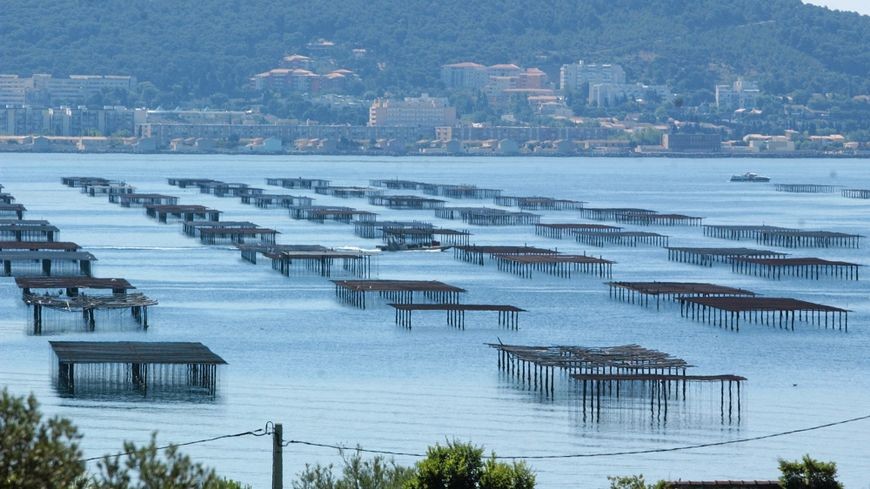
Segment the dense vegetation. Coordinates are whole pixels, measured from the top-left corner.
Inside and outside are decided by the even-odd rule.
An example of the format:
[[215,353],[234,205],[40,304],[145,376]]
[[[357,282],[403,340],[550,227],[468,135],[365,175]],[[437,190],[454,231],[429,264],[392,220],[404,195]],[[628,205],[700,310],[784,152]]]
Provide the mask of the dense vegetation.
[[554,76],[560,64],[582,59],[592,62],[623,62],[631,80],[668,84],[685,91],[712,90],[714,83],[742,75],[760,80],[764,91],[778,96],[798,91],[839,93],[845,96],[870,93],[870,17],[831,11],[792,0],[506,0],[467,1],[381,0],[312,1],[226,0],[128,2],[117,0],[57,0],[53,2],[21,1],[5,2],[0,20],[0,65],[2,71],[27,75],[33,72],[131,74],[154,84],[160,96],[152,101],[166,104],[219,95],[218,100],[241,95],[247,77],[270,68],[286,53],[304,51],[306,43],[322,38],[337,42],[339,58],[355,47],[368,49],[367,59],[354,62],[369,91],[403,93],[437,89],[440,64],[471,59],[486,63],[509,62],[540,66]]

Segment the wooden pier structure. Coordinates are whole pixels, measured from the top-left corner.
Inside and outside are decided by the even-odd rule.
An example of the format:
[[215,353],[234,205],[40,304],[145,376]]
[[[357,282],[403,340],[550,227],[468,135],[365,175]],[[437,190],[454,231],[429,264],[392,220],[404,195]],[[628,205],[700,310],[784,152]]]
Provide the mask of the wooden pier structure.
[[0,219],[0,239],[4,240],[28,242],[41,241],[47,241],[51,242],[57,239],[60,231],[57,227],[44,220],[6,220]]
[[89,184],[82,187],[82,192],[92,197],[135,193],[135,187],[124,182],[113,182],[102,184],[104,183],[96,184]]
[[422,209],[426,210],[443,208],[445,204],[445,200],[411,195],[375,195],[369,196],[368,200],[371,205],[382,206],[392,209]]
[[132,194],[109,194],[109,202],[118,204],[122,207],[144,207],[148,205],[178,205],[178,197],[168,195],[152,193],[134,193]]
[[848,331],[848,310],[836,307],[789,298],[755,297],[687,297],[679,299],[681,304],[681,316],[734,331],[739,331],[741,321],[794,330],[795,320],[822,327]]
[[549,197],[535,196],[503,196],[499,195],[493,199],[495,205],[511,207],[517,207],[523,210],[551,210],[555,211],[562,210],[577,210],[582,209],[587,202],[564,199],[557,199]]
[[218,385],[218,368],[227,362],[200,343],[170,342],[70,342],[50,341],[53,354],[52,370],[58,390],[65,395],[72,396],[93,393],[102,394],[131,392],[145,396],[170,391],[214,395]]
[[203,244],[244,244],[252,241],[261,243],[274,244],[276,240],[276,235],[280,233],[272,228],[256,227],[232,227],[214,226],[212,227],[203,227],[197,228],[195,234]]
[[835,193],[840,191],[844,187],[841,185],[819,184],[800,184],[778,183],[774,185],[775,191],[791,193]]
[[371,273],[371,259],[375,254],[361,251],[341,251],[318,245],[299,245],[277,244],[268,245],[258,244],[242,244],[237,246],[241,253],[241,258],[249,263],[256,264],[258,254],[270,260],[272,268],[288,277],[293,269],[303,271],[307,273],[314,272],[319,275],[328,277],[332,275],[332,268],[335,262],[339,262],[343,271],[348,274],[367,279]]
[[377,292],[380,298],[399,304],[406,304],[415,303],[414,299],[421,296],[431,302],[443,304],[455,304],[459,302],[459,295],[467,290],[437,281],[405,280],[333,280],[336,296],[340,302],[366,310],[366,295]]
[[307,207],[312,205],[314,199],[310,197],[289,195],[287,194],[257,194],[255,195],[245,195],[241,196],[241,202],[245,204],[251,204],[259,208],[279,208],[302,207]]
[[214,222],[219,221],[220,217],[221,211],[200,205],[149,205],[145,205],[146,215],[157,220],[162,223],[167,223],[170,219],[183,222],[192,221],[210,221]]
[[289,207],[290,218],[300,220],[306,220],[319,223],[323,223],[328,220],[349,224],[355,221],[375,221],[377,214],[369,211],[360,210],[349,207],[337,206],[308,206],[304,207]]
[[13,217],[13,216],[19,220],[24,220],[24,214],[27,210],[25,206],[21,204],[4,203],[0,203],[0,217]]
[[295,177],[297,178],[266,178],[267,185],[274,186],[279,186],[288,189],[303,189],[312,190],[318,187],[325,187],[331,184],[330,180],[320,179]]
[[502,191],[501,189],[483,188],[468,184],[423,184],[422,191],[426,194],[440,196],[457,199],[492,199],[499,196]]
[[601,247],[611,245],[617,245],[633,247],[640,245],[647,245],[663,247],[668,247],[669,243],[669,236],[651,232],[629,231],[578,231],[574,232],[575,238],[578,243]]
[[41,275],[45,276],[60,275],[75,275],[92,276],[92,262],[97,260],[95,256],[88,252],[80,251],[60,251],[40,250],[36,251],[24,250],[15,250],[13,251],[0,251],[0,264],[2,264],[3,276],[30,275]]
[[252,264],[257,264],[257,256],[269,253],[274,253],[287,251],[290,252],[327,252],[333,249],[319,245],[299,245],[277,244],[239,244],[235,247],[240,250],[242,259]]
[[26,250],[33,251],[76,251],[80,250],[80,246],[76,243],[72,242],[44,241],[0,241],[0,251]]
[[217,197],[241,197],[245,195],[252,195],[263,194],[264,189],[251,187],[247,183],[227,182],[213,180],[200,182],[197,186],[199,187],[200,193],[207,194],[211,194]]
[[776,246],[786,248],[859,248],[860,240],[863,236],[854,234],[826,231],[786,230],[768,230],[757,233],[756,243],[768,246]]
[[385,231],[396,229],[431,229],[435,227],[431,223],[420,221],[356,221],[354,224],[354,234],[362,238],[375,239],[383,239]]
[[465,262],[483,266],[487,257],[492,258],[496,255],[500,256],[521,255],[557,255],[559,252],[555,250],[530,246],[490,245],[466,245],[464,246],[453,246],[454,258]]
[[501,209],[482,207],[444,207],[435,210],[435,215],[440,218],[454,220],[460,219],[469,225],[492,226],[526,225],[537,224],[540,222],[541,215],[524,212],[512,212]]
[[384,192],[378,188],[349,186],[319,186],[314,188],[315,193],[340,198],[364,198],[380,195]]
[[82,289],[89,290],[111,290],[112,294],[121,295],[127,294],[131,290],[136,288],[125,279],[121,278],[68,277],[16,277],[15,281],[24,296],[35,294],[45,295],[58,290],[62,291],[69,297],[74,297],[79,295]]
[[668,259],[672,261],[710,267],[715,263],[729,263],[736,258],[749,258],[780,259],[788,255],[787,254],[768,250],[745,248],[738,247],[732,248],[683,247],[667,247],[668,255]]
[[857,199],[870,199],[870,190],[866,189],[851,189],[844,189],[840,192],[843,197]]
[[790,228],[762,225],[703,225],[703,230],[704,236],[732,240],[756,240],[760,233],[770,231],[781,231],[794,230]]
[[198,187],[201,185],[216,182],[218,181],[216,180],[205,178],[168,178],[167,181],[170,186],[175,186],[183,189],[190,187]]
[[499,270],[510,272],[525,278],[532,278],[533,271],[538,271],[563,278],[571,278],[573,273],[580,273],[602,277],[610,278],[612,274],[612,266],[616,262],[597,257],[582,255],[553,254],[547,255],[543,254],[503,255],[497,254],[493,256]]
[[535,225],[535,235],[551,238],[560,239],[566,236],[572,236],[577,233],[582,232],[595,232],[599,233],[608,232],[618,232],[624,229],[619,226],[615,226],[600,224],[572,223],[540,223]]
[[780,279],[783,275],[793,277],[818,280],[822,277],[826,277],[849,280],[858,280],[859,269],[862,265],[855,263],[840,261],[834,261],[812,257],[806,258],[781,258],[775,259],[753,258],[736,258],[731,261],[733,272],[746,274],[773,279]]
[[746,381],[745,377],[731,374],[717,375],[693,375],[686,372],[695,367],[681,358],[675,357],[667,353],[634,345],[603,347],[565,346],[538,346],[510,345],[499,343],[487,345],[498,351],[497,362],[499,370],[526,388],[550,395],[554,394],[557,377],[569,379],[579,390],[584,413],[587,407],[600,414],[603,396],[617,401],[621,398],[649,398],[650,408],[655,407],[667,413],[669,399],[686,400],[690,392],[686,387],[690,384],[720,385],[720,413],[731,415],[735,409],[739,413],[741,409],[741,384]]
[[700,226],[704,218],[680,214],[665,214],[641,212],[639,213],[628,212],[616,215],[614,220],[618,222],[636,225],[653,226]]
[[383,240],[387,245],[394,246],[400,246],[412,245],[414,246],[435,244],[452,246],[457,245],[468,245],[470,240],[471,232],[445,228],[423,227],[419,228],[407,227],[391,227],[383,230]]
[[256,224],[248,221],[185,221],[182,225],[182,232],[189,237],[199,237],[200,230],[210,228],[224,228],[228,229],[233,228],[255,228],[260,227]]
[[[87,332],[95,331],[97,313],[129,309],[134,327],[148,330],[148,307],[157,305],[157,301],[149,298],[143,294],[130,292],[134,287],[124,279],[80,277],[17,277],[16,284],[22,292],[22,301],[32,309],[32,320],[30,324],[32,334],[39,335],[48,332],[58,332],[72,330]],[[85,294],[83,290],[93,291],[108,290],[112,294]],[[63,319],[45,317],[46,312],[51,312]]]
[[372,179],[368,182],[370,186],[395,190],[421,190],[429,184],[424,182],[398,179]]
[[69,177],[61,177],[61,183],[66,186],[75,188],[79,188],[90,185],[106,185],[110,184],[110,180],[99,177],[90,177],[73,176]]
[[447,324],[458,329],[465,329],[465,312],[498,312],[498,325],[514,330],[518,330],[519,313],[526,310],[510,305],[486,304],[424,304],[402,303],[392,303],[388,305],[395,309],[395,323],[410,330],[412,326],[412,313],[416,311],[441,311],[446,312]]
[[608,220],[613,221],[626,214],[637,215],[648,214],[652,215],[657,213],[657,211],[647,209],[635,208],[590,208],[585,206],[579,210],[580,216],[586,219],[597,220]]
[[677,301],[681,298],[690,297],[739,297],[744,296],[751,297],[757,294],[747,290],[707,283],[683,282],[626,282],[608,282],[610,298],[633,304],[637,304],[650,308],[650,299],[654,297],[656,310],[660,309],[661,301]]
[[309,273],[313,273],[323,277],[333,277],[333,267],[337,262],[345,273],[362,278],[369,278],[371,271],[371,253],[352,251],[324,250],[310,251],[290,250],[284,249],[262,252],[263,256],[270,259],[272,268],[285,276],[290,276],[294,270]]

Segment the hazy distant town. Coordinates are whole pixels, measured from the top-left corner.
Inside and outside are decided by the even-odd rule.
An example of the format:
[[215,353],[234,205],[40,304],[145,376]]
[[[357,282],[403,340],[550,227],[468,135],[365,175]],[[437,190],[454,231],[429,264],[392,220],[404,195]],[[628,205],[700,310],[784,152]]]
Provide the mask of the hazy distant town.
[[440,72],[440,83],[424,92],[402,95],[367,91],[357,67],[372,62],[366,49],[345,47],[322,39],[307,44],[302,54],[287,54],[268,71],[251,75],[240,99],[212,100],[217,106],[136,106],[128,101],[147,99],[153,84],[125,74],[56,75],[0,75],[0,152],[99,152],[383,154],[388,155],[643,155],[788,156],[870,156],[870,132],[864,123],[870,115],[870,96],[839,97],[829,94],[803,92],[785,96],[768,95],[752,77],[738,76],[721,80],[707,90],[683,94],[664,84],[649,84],[630,78],[620,63],[575,61],[550,74],[539,67],[507,63],[486,65],[470,60],[430,67]]

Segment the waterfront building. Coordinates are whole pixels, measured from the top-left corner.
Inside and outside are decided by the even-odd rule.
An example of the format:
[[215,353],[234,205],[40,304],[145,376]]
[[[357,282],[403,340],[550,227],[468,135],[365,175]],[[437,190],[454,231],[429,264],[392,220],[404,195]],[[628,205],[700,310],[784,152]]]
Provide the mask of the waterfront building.
[[66,136],[104,136],[121,135],[132,136],[135,129],[135,110],[119,106],[91,107],[82,106],[70,107],[39,107],[28,105],[11,105],[0,108],[0,135],[16,136],[35,135]]
[[719,152],[721,149],[721,135],[717,134],[689,133],[671,133],[662,135],[662,144],[667,151],[676,152],[685,152],[700,153]]

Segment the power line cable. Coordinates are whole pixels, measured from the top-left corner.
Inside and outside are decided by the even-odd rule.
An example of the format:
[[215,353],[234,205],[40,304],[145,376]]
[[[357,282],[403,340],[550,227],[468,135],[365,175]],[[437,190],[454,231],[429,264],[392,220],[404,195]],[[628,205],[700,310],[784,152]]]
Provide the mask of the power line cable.
[[[223,439],[235,438],[247,436],[264,436],[271,433],[268,428],[263,428],[231,434],[221,435],[213,437],[186,442],[178,443],[173,443],[155,448],[159,451],[174,447],[180,447],[193,445],[211,442]],[[96,457],[87,458],[79,461],[85,463],[104,459],[108,457],[118,457],[130,455],[136,452],[122,452],[118,453]]]
[[[808,432],[852,423],[870,419],[870,414],[809,427],[738,439],[673,447],[605,452],[565,454],[555,455],[523,455],[495,456],[496,459],[511,460],[536,460],[603,457],[648,454],[682,451],[744,443]],[[422,458],[428,455],[421,453],[392,450],[367,449],[359,446],[355,447],[291,439],[281,441],[282,448],[291,445],[299,445],[381,455],[404,456]],[[217,436],[185,442],[168,444],[155,448],[159,451],[175,447],[180,447],[201,444],[226,439],[248,436],[259,437],[274,434],[274,424],[269,420],[264,428]],[[121,452],[115,454],[93,457],[80,460],[85,463],[112,457],[126,456],[136,452]]]
[[[750,442],[808,432],[870,419],[870,415],[866,415],[809,427],[751,437],[716,442],[661,448],[607,452],[585,453],[554,455],[525,455],[495,456],[496,459],[515,460],[531,460],[554,459],[583,458],[618,456],[660,453],[690,450]],[[341,451],[353,451],[373,454],[416,457],[421,458],[426,456],[425,454],[387,450],[366,449],[361,447],[350,447],[338,445],[297,440],[286,440],[281,445],[285,447],[292,444],[335,449]]]

